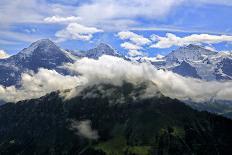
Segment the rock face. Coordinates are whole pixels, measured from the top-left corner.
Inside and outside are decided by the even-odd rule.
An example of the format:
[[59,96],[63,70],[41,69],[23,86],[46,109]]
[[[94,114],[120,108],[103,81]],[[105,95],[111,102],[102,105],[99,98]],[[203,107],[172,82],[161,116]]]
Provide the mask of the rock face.
[[39,68],[53,69],[57,69],[56,68],[64,63],[73,62],[73,60],[63,51],[51,41],[47,39],[43,39],[31,44],[28,48],[23,49],[22,51],[17,54],[10,57],[9,58],[0,60],[0,84],[5,86],[16,85],[17,85],[21,78],[21,73],[26,72],[30,70],[37,72]]
[[181,75],[186,77],[201,78],[197,73],[197,72],[196,68],[195,68],[188,63],[184,61],[178,66],[173,68],[172,70],[173,72]]
[[55,92],[39,99],[24,101],[14,104],[9,103],[0,107],[0,154],[71,154],[100,155],[111,155],[115,154],[122,155],[136,155],[171,154],[203,154],[214,155],[218,154],[229,155],[232,151],[232,121],[228,119],[205,112],[200,112],[193,110],[178,100],[174,100],[162,96],[145,99],[137,97],[147,88],[145,84],[135,86],[126,82],[120,87],[109,85],[97,85],[84,89],[78,96],[68,100],[64,100],[59,96],[59,92]]
[[232,59],[228,58],[226,58],[222,59],[217,65],[217,68],[215,70],[216,79],[219,80],[231,80],[232,74]]

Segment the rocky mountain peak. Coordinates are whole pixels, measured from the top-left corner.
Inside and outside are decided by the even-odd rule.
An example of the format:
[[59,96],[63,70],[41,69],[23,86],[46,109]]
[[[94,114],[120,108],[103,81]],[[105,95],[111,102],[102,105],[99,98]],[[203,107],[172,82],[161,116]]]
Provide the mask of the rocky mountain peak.
[[95,49],[100,51],[98,52],[104,53],[115,54],[116,52],[114,48],[113,50],[113,47],[105,43],[100,43]]
[[85,52],[85,56],[91,58],[98,58],[103,55],[106,55],[119,56],[119,55],[115,49],[114,49],[109,45],[104,43],[100,43],[98,46]]
[[102,43],[98,44],[99,45],[95,48],[99,48],[106,49],[104,48],[113,49],[109,44],[103,43]]
[[194,44],[190,44],[182,48],[193,49],[202,49],[203,47],[199,45]]

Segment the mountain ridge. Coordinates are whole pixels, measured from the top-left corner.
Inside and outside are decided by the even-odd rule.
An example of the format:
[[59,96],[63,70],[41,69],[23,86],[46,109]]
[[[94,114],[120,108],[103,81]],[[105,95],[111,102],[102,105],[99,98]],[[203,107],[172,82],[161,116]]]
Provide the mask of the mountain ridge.
[[[141,154],[161,154],[165,153],[172,154],[206,154],[213,155],[219,153],[224,155],[231,153],[232,137],[231,131],[232,129],[232,121],[228,119],[205,112],[199,112],[192,109],[179,101],[164,97],[155,97],[146,99],[136,100],[129,96],[133,92],[143,92],[144,86],[139,87],[125,82],[122,86],[102,85],[97,85],[87,88],[79,95],[69,100],[64,100],[59,96],[59,92],[54,92],[41,98],[18,102],[17,104],[10,103],[6,104],[0,108],[0,153],[5,154],[24,153],[29,154],[33,153],[40,154],[49,154],[60,153],[73,154],[82,153],[90,155],[100,154],[103,155],[112,155],[116,153],[120,155],[134,154],[138,155]],[[83,133],[79,125],[88,126],[89,133]],[[102,94],[100,90],[108,91],[111,90],[112,94],[108,97]],[[124,97],[126,102],[119,103],[113,98]],[[95,92],[90,96],[85,92]],[[90,136],[97,133],[97,136],[92,137]]]

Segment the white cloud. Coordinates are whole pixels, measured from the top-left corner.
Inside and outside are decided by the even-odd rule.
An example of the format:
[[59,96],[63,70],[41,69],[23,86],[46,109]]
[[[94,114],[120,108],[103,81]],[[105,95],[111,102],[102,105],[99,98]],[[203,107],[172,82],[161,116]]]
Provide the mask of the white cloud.
[[165,56],[158,54],[157,54],[156,58],[159,59],[163,59]]
[[214,48],[216,47],[210,46],[205,46],[204,48],[208,50],[217,52],[218,51]]
[[139,50],[143,48],[139,46],[131,43],[129,42],[125,42],[121,44],[121,47],[126,49],[129,50]]
[[208,44],[213,44],[223,42],[232,42],[232,36],[226,35],[218,35],[200,34],[194,34],[187,36],[183,37],[179,37],[173,34],[167,32],[166,37],[161,37],[157,35],[153,35],[151,38],[155,43],[152,45],[150,46],[153,48],[169,48],[173,46],[182,46],[190,44],[199,44],[203,43]]
[[57,32],[56,33],[55,35],[58,39],[58,41],[73,40],[81,40],[88,41],[92,39],[93,35],[93,34],[101,32],[103,32],[103,30],[95,28],[96,27],[89,27],[76,23],[70,23],[66,28]]
[[4,59],[9,57],[10,55],[5,52],[4,50],[0,50],[0,59]]
[[129,53],[128,51],[129,56],[133,57],[137,56],[141,56],[144,55],[142,51],[138,51],[144,49],[142,47],[132,43],[128,42],[125,42],[120,45],[120,46],[125,49],[129,51]]
[[128,52],[129,55],[134,57],[135,56],[139,56],[143,55],[142,51],[138,51],[144,48],[141,46],[144,46],[149,44],[152,42],[149,39],[144,37],[144,36],[136,34],[136,33],[128,31],[122,31],[117,34],[117,35],[120,39],[129,41],[131,42],[125,42],[121,44],[121,48],[122,47],[130,52]]
[[88,41],[92,39],[93,38],[93,34],[101,32],[103,32],[103,30],[95,28],[96,27],[90,27],[79,24],[81,20],[81,17],[73,16],[64,17],[60,16],[51,16],[53,17],[48,17],[44,19],[44,22],[53,24],[55,23],[60,24],[64,24],[68,26],[64,27],[66,28],[56,32],[55,35],[57,38],[56,42],[62,42],[68,40],[79,40]]
[[0,12],[1,12],[0,16],[1,22],[0,20],[1,25],[8,25],[20,23],[44,23],[43,19],[47,17],[56,14],[54,15],[64,16],[69,14],[69,15],[74,11],[74,7],[69,6],[65,5],[50,3],[47,2],[47,0],[29,0],[31,1],[25,0],[15,0],[11,1],[7,0],[1,0],[0,3]]
[[91,23],[100,23],[103,21],[114,19],[134,19],[138,17],[153,19],[163,17],[168,14],[171,10],[172,9],[182,3],[183,0],[165,0],[167,1],[159,0],[142,0],[144,1],[138,0],[92,0],[88,3],[86,3],[77,8],[77,14],[86,19]]
[[43,38],[45,36],[43,35],[40,30],[40,34],[36,33],[32,35],[28,35],[27,32],[16,32],[14,29],[13,31],[11,26],[15,26],[17,24],[25,24],[28,26],[34,24],[44,24],[44,18],[55,15],[63,17],[72,16],[75,7],[65,5],[50,3],[49,4],[47,0],[15,0],[11,1],[7,0],[0,0],[0,27],[1,33],[6,33],[4,34],[0,34],[1,35],[1,39],[3,44],[17,44],[20,42],[32,42],[39,39]]
[[141,60],[146,62],[146,61],[150,62],[148,61],[153,62],[157,62],[164,61],[164,59],[163,59],[165,56],[159,54],[155,57],[142,57],[140,58]]
[[9,102],[16,102],[22,100],[28,99],[37,98],[53,91],[60,90],[70,89],[73,88],[78,85],[82,81],[79,77],[73,76],[64,76],[57,73],[56,71],[52,70],[43,69],[39,69],[39,72],[35,74],[22,74],[22,79],[21,83],[23,85],[18,89],[14,86],[9,87],[5,87],[0,85],[0,100],[3,100]]
[[77,130],[77,135],[78,135],[82,136],[86,138],[95,140],[99,138],[98,133],[97,131],[92,129],[91,126],[91,121],[89,120],[86,120],[82,121],[72,121],[71,123],[71,127],[72,129]]
[[118,37],[123,40],[129,40],[135,44],[137,45],[141,45],[140,46],[149,44],[152,42],[147,38],[146,38],[141,35],[139,35],[133,32],[127,31],[123,31],[118,33]]
[[142,56],[145,55],[141,52],[137,50],[131,50],[128,52],[129,56],[134,57],[138,56]]
[[[0,25],[1,30],[11,31],[10,26],[17,24],[44,24],[44,22],[55,23],[66,23],[77,22],[82,25],[87,25],[100,28],[106,30],[114,31],[119,29],[128,30],[134,27],[141,27],[141,23],[144,27],[145,25],[137,18],[148,19],[157,19],[165,17],[173,10],[178,6],[186,4],[193,5],[206,4],[210,4],[231,5],[230,0],[216,0],[212,1],[208,0],[144,0],[91,0],[77,3],[80,5],[67,5],[70,4],[76,4],[77,2],[62,2],[52,1],[53,3],[49,2],[46,0],[15,0],[11,1],[7,0],[1,0],[0,3],[0,20],[1,18]],[[84,20],[78,21],[79,17]],[[15,38],[9,38],[13,41]],[[25,37],[21,36],[25,41]]]
[[49,23],[65,23],[63,24],[70,23],[78,22],[82,19],[80,17],[72,16],[65,17],[57,16],[51,16],[53,17],[48,17],[44,19],[44,22]]
[[33,23],[40,21],[42,18],[44,13],[42,12],[41,8],[48,9],[48,11],[49,11],[48,7],[42,2],[43,3],[39,3],[38,0],[30,0],[32,1],[24,0],[17,0],[11,1],[5,0],[1,0],[0,5],[1,6],[0,11],[1,12],[0,17],[1,20],[0,23],[4,25],[6,24],[17,23],[24,23],[28,22]]
[[[114,25],[114,21],[123,21],[120,26],[130,25],[130,23],[136,21],[136,18],[156,19],[164,17],[177,7],[184,4],[196,5],[203,4],[214,4],[231,5],[230,0],[216,0],[212,1],[208,0],[148,0],[90,0],[81,2],[64,2],[60,3],[56,1],[49,2],[46,0],[15,0],[11,1],[7,0],[1,0],[0,3],[1,8],[0,9],[1,15],[0,13],[1,24],[28,23],[39,23],[44,22],[43,19],[47,17],[56,15],[57,16],[79,16],[85,20],[80,24],[93,25],[100,25],[109,27],[109,25]],[[69,4],[75,4],[79,3],[79,5],[66,5]],[[110,20],[110,23],[106,22]]]

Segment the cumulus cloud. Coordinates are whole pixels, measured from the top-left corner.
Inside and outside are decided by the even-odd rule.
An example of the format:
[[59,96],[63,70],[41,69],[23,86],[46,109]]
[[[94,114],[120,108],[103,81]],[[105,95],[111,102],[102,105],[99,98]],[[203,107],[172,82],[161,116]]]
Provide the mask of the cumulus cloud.
[[134,57],[138,56],[142,56],[145,55],[141,52],[137,50],[131,50],[128,52],[129,56]]
[[93,35],[93,34],[101,32],[103,32],[103,30],[95,28],[96,27],[89,27],[76,23],[70,23],[66,28],[57,32],[56,33],[55,35],[58,39],[58,41],[73,40],[81,40],[88,41],[92,39]]
[[121,47],[125,48],[123,49],[132,50],[139,50],[143,48],[135,44],[129,42],[125,42],[121,44]]
[[59,16],[53,16],[49,17],[46,17],[44,20],[44,22],[49,23],[62,23],[64,24],[69,23],[78,22],[82,19],[80,17],[72,16],[65,17]]
[[76,87],[79,83],[80,85],[81,81],[80,77],[74,76],[64,76],[60,74],[53,70],[49,70],[40,68],[42,69],[39,69],[38,73],[27,74],[27,73],[22,74],[22,78],[21,85],[23,85],[19,88],[14,87],[16,86],[5,87],[0,85],[0,100],[3,100],[7,102],[16,102],[22,100],[36,98],[40,97],[49,93],[53,91],[60,90],[70,89]]
[[183,37],[179,37],[173,34],[167,32],[166,37],[162,37],[157,35],[153,35],[151,38],[155,43],[152,45],[150,46],[153,48],[169,48],[173,46],[182,46],[190,44],[199,44],[203,43],[208,44],[213,44],[223,42],[232,42],[232,36],[226,35],[218,35],[200,34],[194,34],[187,36]]
[[4,59],[9,57],[10,55],[5,52],[4,50],[0,50],[0,59]]
[[97,140],[99,138],[98,133],[97,131],[92,129],[91,126],[91,121],[89,120],[86,120],[82,121],[72,121],[71,124],[71,128],[74,130],[76,130],[77,134],[78,135],[82,136],[88,139]]
[[140,46],[133,43],[127,42],[123,42],[125,43],[121,43],[120,46],[125,49],[128,50],[128,55],[132,57],[139,56],[140,56],[144,55],[142,51],[139,51],[143,49],[144,48]]
[[129,40],[135,44],[138,45],[142,46],[140,45],[146,45],[151,43],[151,41],[147,38],[144,37],[144,36],[136,34],[136,33],[128,31],[123,31],[118,33],[118,37],[123,40]]
[[128,31],[122,31],[117,34],[117,35],[120,39],[129,41],[130,42],[125,42],[121,44],[121,47],[129,51],[128,53],[129,55],[134,57],[135,56],[140,56],[144,54],[140,51],[138,50],[142,50],[144,45],[147,45],[151,43],[151,41],[147,38],[144,37],[144,36],[136,34],[136,33]]

